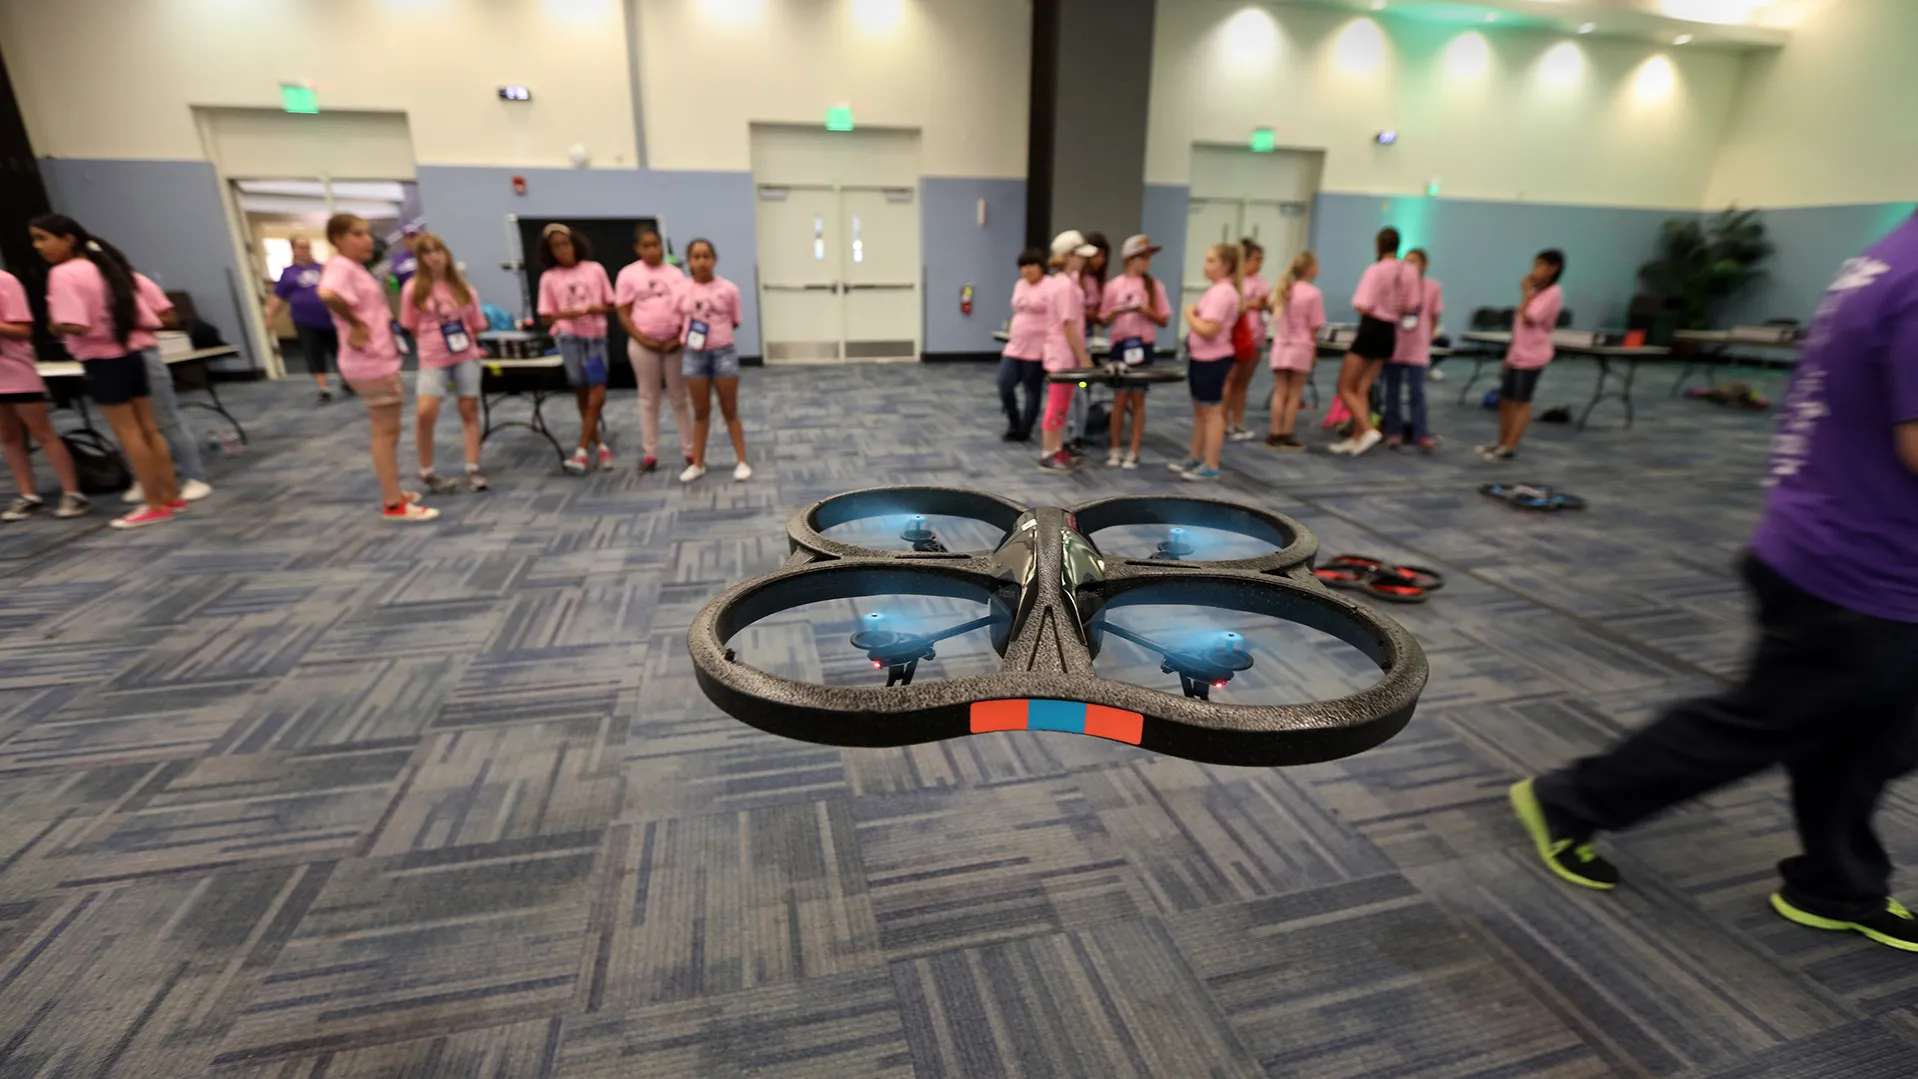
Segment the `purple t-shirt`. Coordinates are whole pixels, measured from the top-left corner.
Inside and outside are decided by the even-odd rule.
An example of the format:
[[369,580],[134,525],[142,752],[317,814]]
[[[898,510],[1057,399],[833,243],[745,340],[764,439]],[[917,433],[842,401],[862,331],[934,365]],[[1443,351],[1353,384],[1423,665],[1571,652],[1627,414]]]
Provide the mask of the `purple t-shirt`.
[[1918,419],[1918,218],[1913,218],[1864,254],[1847,262],[1822,300],[1783,407],[1766,478],[1768,503],[1752,542],[1754,553],[1792,582],[1817,597],[1867,615],[1907,623],[1918,622],[1918,477],[1898,457],[1893,428]]
[[332,316],[318,296],[318,287],[323,271],[321,263],[289,265],[283,272],[274,289],[274,295],[288,302],[293,321],[298,325],[313,329],[329,330],[333,328]]

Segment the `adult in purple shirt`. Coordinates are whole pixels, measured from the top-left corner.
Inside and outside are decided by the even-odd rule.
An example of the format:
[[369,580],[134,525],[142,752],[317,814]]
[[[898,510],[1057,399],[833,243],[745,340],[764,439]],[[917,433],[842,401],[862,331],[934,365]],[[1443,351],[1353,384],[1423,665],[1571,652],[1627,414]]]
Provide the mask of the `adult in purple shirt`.
[[326,373],[337,362],[338,338],[330,313],[318,297],[318,287],[324,266],[314,260],[310,241],[301,235],[290,239],[294,260],[280,276],[268,301],[265,317],[268,327],[274,325],[282,304],[289,307],[305,363],[317,386],[319,400],[323,403],[332,400]]
[[1892,865],[1871,824],[1886,784],[1918,767],[1918,217],[1860,256],[1845,265],[1821,302],[1773,439],[1766,506],[1742,569],[1756,599],[1759,643],[1741,682],[1716,696],[1682,703],[1605,754],[1512,787],[1512,803],[1550,869],[1570,882],[1602,890],[1616,886],[1619,872],[1591,849],[1595,832],[1614,831],[1777,764],[1787,769],[1802,853],[1779,863],[1783,885],[1770,901],[1777,914],[1811,928],[1858,932],[1889,947],[1918,952],[1918,922],[1888,894]]

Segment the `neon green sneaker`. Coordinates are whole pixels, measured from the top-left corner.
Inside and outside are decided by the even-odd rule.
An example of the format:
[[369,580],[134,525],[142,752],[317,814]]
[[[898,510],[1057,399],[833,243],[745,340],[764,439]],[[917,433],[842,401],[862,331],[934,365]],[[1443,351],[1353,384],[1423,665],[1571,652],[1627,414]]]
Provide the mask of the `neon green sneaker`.
[[1885,910],[1858,921],[1844,921],[1829,919],[1809,913],[1791,904],[1780,892],[1771,896],[1771,905],[1781,916],[1799,925],[1824,930],[1857,932],[1878,943],[1906,952],[1918,952],[1918,920],[1895,899],[1887,899]]
[[1534,793],[1533,780],[1528,778],[1510,787],[1509,797],[1516,815],[1531,837],[1542,860],[1558,876],[1581,887],[1604,891],[1614,890],[1621,878],[1617,868],[1597,855],[1590,842],[1553,835],[1543,807]]

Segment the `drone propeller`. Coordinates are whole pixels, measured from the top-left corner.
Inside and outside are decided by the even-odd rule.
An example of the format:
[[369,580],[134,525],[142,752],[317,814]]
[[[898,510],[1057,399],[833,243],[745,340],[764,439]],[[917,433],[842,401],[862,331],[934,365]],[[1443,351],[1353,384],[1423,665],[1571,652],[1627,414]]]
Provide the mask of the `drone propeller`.
[[865,615],[863,627],[849,638],[852,646],[865,652],[875,668],[888,670],[887,686],[911,684],[919,661],[937,659],[933,644],[991,625],[1000,618],[991,614],[930,634],[906,634],[879,628],[886,618],[882,613],[874,612]]
[[944,553],[948,550],[938,539],[935,532],[927,527],[925,515],[913,515],[909,520],[907,526],[899,535],[900,539],[911,544],[913,551],[921,553]]
[[1161,655],[1161,672],[1179,674],[1182,689],[1187,697],[1208,701],[1210,690],[1224,687],[1236,673],[1251,669],[1254,657],[1245,649],[1242,634],[1228,631],[1221,633],[1213,646],[1202,651],[1184,650],[1169,648],[1114,624],[1106,623],[1105,631]]
[[1168,529],[1167,538],[1159,543],[1154,554],[1149,557],[1154,560],[1176,561],[1190,556],[1196,552],[1196,547],[1188,540],[1186,530],[1180,527],[1172,527]]

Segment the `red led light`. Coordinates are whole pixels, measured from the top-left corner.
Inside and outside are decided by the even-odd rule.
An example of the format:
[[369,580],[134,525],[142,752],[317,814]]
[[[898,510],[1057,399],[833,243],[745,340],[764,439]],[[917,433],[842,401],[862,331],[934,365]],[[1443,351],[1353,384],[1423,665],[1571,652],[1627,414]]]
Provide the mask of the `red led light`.
[[1223,688],[1227,684],[1226,681],[1220,680],[1222,681],[1215,681],[1213,684],[1214,688]]
[[876,669],[882,669],[885,665],[882,661],[874,660],[873,663],[873,667]]

